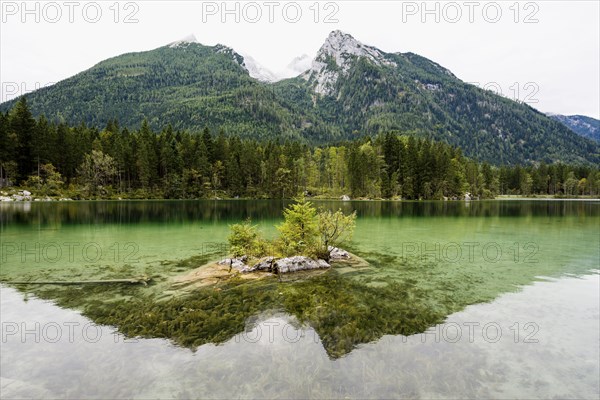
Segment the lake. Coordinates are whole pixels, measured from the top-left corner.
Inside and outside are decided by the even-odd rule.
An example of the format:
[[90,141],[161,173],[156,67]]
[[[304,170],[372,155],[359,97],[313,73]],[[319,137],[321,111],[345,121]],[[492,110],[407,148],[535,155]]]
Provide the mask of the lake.
[[[345,248],[369,262],[367,267],[336,266],[323,272],[226,285],[183,293],[172,287],[170,279],[227,254],[228,225],[251,218],[269,238],[277,234],[273,226],[282,220],[283,201],[159,201],[0,203],[1,263],[0,316],[2,323],[0,385],[3,398],[510,398],[598,398],[600,391],[600,201],[368,202],[314,202],[318,207],[358,212],[355,236]],[[151,286],[107,285],[34,285],[21,282],[128,278],[143,274],[154,278]]]

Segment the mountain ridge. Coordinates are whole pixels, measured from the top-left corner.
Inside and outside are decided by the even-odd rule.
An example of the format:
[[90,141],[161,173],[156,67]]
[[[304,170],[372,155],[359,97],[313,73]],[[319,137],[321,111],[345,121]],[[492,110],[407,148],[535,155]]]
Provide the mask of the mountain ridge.
[[[204,46],[193,37],[174,42],[150,51],[125,54],[107,59],[68,79],[26,95],[34,115],[44,114],[50,119],[67,121],[74,124],[81,122],[102,128],[110,121],[116,119],[125,127],[136,127],[144,120],[159,129],[169,124],[179,130],[223,129],[226,133],[262,139],[284,139],[303,140],[315,144],[337,142],[359,136],[373,135],[384,132],[397,132],[440,140],[459,147],[470,157],[497,164],[506,164],[561,161],[580,163],[598,162],[600,152],[596,143],[580,137],[564,126],[525,104],[517,103],[461,81],[442,65],[413,53],[386,53],[372,46],[364,45],[349,34],[334,30],[318,51],[308,70],[295,77],[271,83],[252,78],[248,67],[251,63],[233,49],[225,45]],[[15,100],[0,105],[0,110],[7,111]]]
[[562,123],[563,124],[574,132],[581,136],[595,141],[596,142],[600,143],[600,120],[590,117],[582,115],[565,115],[550,113],[546,114],[551,118]]

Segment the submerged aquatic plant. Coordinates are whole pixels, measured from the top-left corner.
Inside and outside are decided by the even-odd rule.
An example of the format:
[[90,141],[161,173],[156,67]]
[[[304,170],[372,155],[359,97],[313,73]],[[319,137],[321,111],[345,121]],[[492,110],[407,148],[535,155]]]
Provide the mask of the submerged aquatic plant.
[[[462,309],[467,305],[492,300],[500,293],[516,289],[515,282],[527,283],[534,272],[523,269],[512,269],[503,275],[493,270],[494,266],[483,266],[475,264],[447,264],[419,259],[399,258],[392,254],[364,253],[354,250],[372,263],[368,268],[340,264],[327,271],[294,275],[294,279],[281,281],[276,277],[266,277],[260,280],[228,279],[218,285],[185,291],[172,288],[171,277],[193,269],[207,262],[210,256],[194,257],[176,262],[167,262],[145,268],[144,273],[154,278],[149,288],[122,285],[108,286],[48,286],[18,285],[19,289],[56,302],[59,306],[78,309],[96,323],[114,326],[122,333],[131,337],[164,338],[191,349],[206,343],[221,343],[244,331],[249,320],[267,311],[279,311],[289,313],[301,323],[313,327],[330,357],[337,358],[345,355],[361,344],[377,340],[384,335],[408,335],[423,332],[433,325],[443,322],[447,315]],[[109,271],[98,268],[84,272],[91,276],[116,277],[140,271],[130,266]]]
[[[369,287],[368,281],[361,281],[333,270],[318,274],[308,274],[297,280],[282,282],[275,277],[267,278],[257,281],[229,280],[217,290],[212,287],[200,289],[164,300],[157,296],[164,285],[159,279],[150,290],[139,287],[119,286],[68,287],[26,288],[40,297],[53,300],[60,306],[80,309],[83,314],[97,323],[114,326],[126,336],[169,339],[178,344],[192,349],[207,343],[222,343],[245,329],[248,319],[269,310],[283,311],[295,317],[301,323],[312,326],[320,337],[324,347],[330,357],[335,358],[345,355],[359,344],[376,340],[386,334],[410,334],[424,331],[433,324],[442,321],[445,315],[441,310],[435,311],[425,305],[426,292],[406,283],[390,282],[384,287]],[[179,263],[187,266],[189,260]]]

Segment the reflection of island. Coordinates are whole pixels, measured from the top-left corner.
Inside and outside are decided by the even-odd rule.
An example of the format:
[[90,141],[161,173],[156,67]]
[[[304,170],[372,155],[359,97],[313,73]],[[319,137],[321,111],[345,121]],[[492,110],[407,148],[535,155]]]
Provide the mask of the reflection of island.
[[194,266],[206,264],[208,259],[199,257],[161,266],[161,270],[149,271],[154,279],[149,288],[126,286],[88,286],[84,288],[76,286],[17,286],[22,290],[56,302],[59,306],[79,309],[86,316],[97,323],[115,327],[128,337],[167,338],[179,345],[193,349],[207,343],[223,343],[247,329],[248,324],[266,312],[283,312],[292,316],[299,326],[311,327],[318,335],[329,357],[335,359],[347,354],[360,344],[375,341],[386,335],[408,335],[425,332],[429,328],[444,321],[448,315],[463,309],[468,305],[490,301],[503,293],[518,290],[518,285],[526,285],[536,280],[536,276],[550,272],[543,269],[545,264],[539,263],[534,267],[499,271],[497,266],[483,265],[453,265],[409,260],[378,253],[359,253],[371,265],[355,267],[341,263],[334,263],[331,269],[290,274],[288,279],[279,280],[276,275],[255,280],[241,278],[241,274],[207,285],[181,287],[173,284],[178,281],[177,277],[195,272]]
[[[591,363],[590,356],[598,351],[598,275],[536,283],[525,288],[522,292],[503,295],[491,303],[470,306],[420,335],[386,335],[376,342],[354,350],[349,357],[331,359],[324,351],[319,334],[309,326],[300,324],[293,316],[278,311],[261,313],[248,319],[243,330],[218,346],[206,345],[187,351],[161,340],[126,340],[110,327],[100,326],[101,341],[91,343],[85,332],[90,320],[32,297],[26,304],[13,289],[0,285],[3,321],[23,322],[30,329],[39,321],[42,329],[48,324],[61,326],[63,335],[60,344],[43,340],[33,345],[34,335],[29,333],[24,342],[19,331],[7,335],[2,345],[3,363],[2,392],[5,398],[62,398],[67,387],[72,398],[168,397],[184,386],[192,395],[186,397],[219,398],[395,398],[401,390],[418,398],[505,398],[507,393],[516,393],[523,398],[550,398],[559,393],[561,398],[595,398],[598,392],[598,364]],[[492,328],[487,336],[483,330],[487,323],[499,324],[503,335],[497,342],[487,338],[496,333]],[[524,330],[526,321],[533,321],[540,331]],[[515,340],[515,322],[520,322],[521,335]],[[66,330],[76,323],[72,336]],[[463,334],[455,341],[457,331]],[[474,321],[479,324],[471,331]],[[75,380],[81,384],[70,385]]]
[[38,296],[56,301],[58,305],[78,308],[96,323],[114,326],[127,336],[168,338],[183,346],[193,348],[206,343],[220,343],[245,330],[247,323],[255,316],[270,310],[282,311],[294,316],[299,323],[311,326],[318,334],[329,356],[335,358],[345,355],[358,344],[373,341],[386,334],[411,334],[421,332],[444,319],[444,311],[429,308],[425,292],[408,283],[386,282],[383,278],[376,281],[365,276],[363,281],[352,276],[373,269],[335,263],[331,270],[289,274],[295,276],[281,281],[275,276],[254,280],[234,277],[211,285],[195,286],[194,290],[180,290],[166,282],[157,284],[166,289],[147,292],[144,288],[102,286],[87,288],[85,293],[78,287],[26,287]]

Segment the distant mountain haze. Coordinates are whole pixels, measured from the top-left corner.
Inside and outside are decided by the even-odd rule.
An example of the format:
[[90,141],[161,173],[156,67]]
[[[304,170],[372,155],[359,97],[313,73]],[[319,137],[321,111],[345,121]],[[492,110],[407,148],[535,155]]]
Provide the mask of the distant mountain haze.
[[552,118],[562,123],[574,132],[582,136],[600,143],[600,120],[585,116],[579,115],[573,115],[569,116],[554,114],[547,114]]

